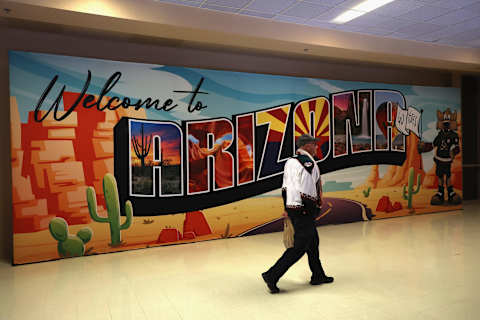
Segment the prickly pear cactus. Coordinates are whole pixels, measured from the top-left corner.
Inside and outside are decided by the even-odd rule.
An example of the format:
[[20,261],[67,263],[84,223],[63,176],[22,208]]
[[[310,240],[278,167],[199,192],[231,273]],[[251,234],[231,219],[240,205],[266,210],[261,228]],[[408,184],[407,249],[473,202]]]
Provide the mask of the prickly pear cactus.
[[372,187],[368,187],[368,189],[364,190],[363,189],[363,193],[364,197],[368,198],[370,194],[371,188]]
[[49,224],[49,229],[51,234],[54,239],[58,241],[57,249],[60,257],[68,257],[83,256],[85,252],[85,244],[91,240],[93,233],[91,229],[87,227],[82,229],[77,232],[77,235],[70,235],[68,229],[68,224],[63,218],[57,217],[51,220]]

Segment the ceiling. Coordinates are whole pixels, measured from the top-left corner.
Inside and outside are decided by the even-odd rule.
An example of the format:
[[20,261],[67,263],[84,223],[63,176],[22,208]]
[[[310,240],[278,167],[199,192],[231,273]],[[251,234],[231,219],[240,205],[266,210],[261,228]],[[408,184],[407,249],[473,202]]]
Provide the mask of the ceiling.
[[336,24],[331,22],[335,17],[358,4],[363,0],[158,0],[154,2],[162,2],[201,8],[205,10],[214,10],[228,13],[234,15],[245,15],[269,20],[329,29],[401,39],[444,44],[459,47],[480,48],[480,0],[396,0],[344,24]]
[[256,54],[263,53],[268,55],[293,56],[301,58],[357,62],[473,73],[480,73],[480,0],[397,0],[344,24],[334,24],[330,22],[339,13],[358,4],[360,0],[70,0],[0,0],[0,21],[18,21],[39,30],[47,24],[46,32],[54,30],[81,30],[123,35],[128,39],[146,39],[171,46],[200,46],[214,50],[232,50]]

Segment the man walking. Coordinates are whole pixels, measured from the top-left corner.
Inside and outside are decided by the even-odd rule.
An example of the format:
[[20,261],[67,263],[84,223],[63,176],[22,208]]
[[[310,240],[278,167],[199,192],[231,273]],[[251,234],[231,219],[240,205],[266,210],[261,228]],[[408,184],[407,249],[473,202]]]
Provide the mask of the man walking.
[[285,164],[282,190],[282,195],[284,202],[285,210],[292,222],[294,230],[294,244],[292,248],[288,248],[276,263],[266,272],[262,273],[262,276],[272,294],[280,291],[276,284],[286,271],[307,252],[309,266],[312,272],[310,284],[315,285],[333,282],[334,278],[326,275],[322,267],[319,257],[319,239],[315,224],[315,220],[320,212],[322,201],[322,195],[320,171],[314,159],[315,154],[318,147],[315,138],[310,135],[304,134],[298,138],[296,144],[298,149],[295,156],[289,159]]

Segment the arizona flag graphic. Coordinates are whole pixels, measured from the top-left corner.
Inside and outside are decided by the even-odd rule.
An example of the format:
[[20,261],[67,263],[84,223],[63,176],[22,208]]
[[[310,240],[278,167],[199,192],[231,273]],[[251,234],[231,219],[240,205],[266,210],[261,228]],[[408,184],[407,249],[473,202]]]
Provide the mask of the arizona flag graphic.
[[263,154],[264,156],[261,161],[258,178],[260,179],[268,177],[278,173],[283,169],[283,166],[286,159],[280,159],[283,137],[286,131],[288,115],[292,104],[285,105],[276,107],[263,111],[257,113],[256,118],[256,125],[258,126],[267,125],[266,141]]
[[330,145],[329,141],[330,135],[330,113],[329,102],[326,98],[322,97],[308,100],[298,103],[295,109],[295,142],[302,134],[309,134],[321,140],[316,143],[318,144],[317,157],[321,160],[328,156],[330,149]]

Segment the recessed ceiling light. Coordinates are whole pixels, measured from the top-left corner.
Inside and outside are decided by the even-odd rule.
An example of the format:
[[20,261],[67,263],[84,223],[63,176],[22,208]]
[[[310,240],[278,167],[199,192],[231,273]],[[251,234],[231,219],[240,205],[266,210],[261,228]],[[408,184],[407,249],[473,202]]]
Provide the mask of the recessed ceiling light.
[[378,8],[396,0],[366,0],[349,9],[342,13],[331,21],[332,23],[341,24],[345,23],[374,10]]

